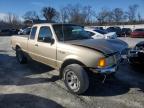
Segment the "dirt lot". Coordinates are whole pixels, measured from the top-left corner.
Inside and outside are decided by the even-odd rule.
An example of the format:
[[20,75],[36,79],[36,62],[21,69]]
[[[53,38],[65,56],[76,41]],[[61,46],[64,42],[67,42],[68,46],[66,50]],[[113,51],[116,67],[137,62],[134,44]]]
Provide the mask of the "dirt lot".
[[[92,108],[144,108],[144,72],[141,70],[135,70],[130,67],[126,62],[121,64],[119,70],[116,74],[116,78],[111,79],[107,80],[104,84],[101,83],[96,80],[91,85],[90,89],[85,94],[80,96],[74,95],[68,92],[63,83],[58,76],[58,71],[54,70],[49,67],[36,62],[32,61],[25,65],[20,65],[16,60],[15,56],[15,52],[11,50],[10,43],[10,37],[0,37],[0,108],[51,108],[55,107],[82,108],[87,108],[91,107]],[[133,39],[126,38],[125,41],[129,41],[130,44],[133,45],[132,43],[138,41]]]

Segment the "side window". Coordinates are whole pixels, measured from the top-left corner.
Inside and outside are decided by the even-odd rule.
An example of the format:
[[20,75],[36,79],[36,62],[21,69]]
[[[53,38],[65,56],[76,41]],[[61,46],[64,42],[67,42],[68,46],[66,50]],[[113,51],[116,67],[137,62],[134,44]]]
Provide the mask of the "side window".
[[38,41],[43,42],[50,42],[52,38],[52,33],[50,28],[45,26],[46,27],[41,27],[39,32]]
[[36,33],[37,29],[37,27],[33,27],[31,31],[30,39],[34,40],[35,38]]

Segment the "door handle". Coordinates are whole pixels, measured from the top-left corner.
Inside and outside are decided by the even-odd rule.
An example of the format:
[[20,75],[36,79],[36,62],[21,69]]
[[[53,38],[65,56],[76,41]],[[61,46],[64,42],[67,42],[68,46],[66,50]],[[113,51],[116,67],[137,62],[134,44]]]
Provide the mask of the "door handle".
[[34,45],[38,47],[38,44],[36,44]]

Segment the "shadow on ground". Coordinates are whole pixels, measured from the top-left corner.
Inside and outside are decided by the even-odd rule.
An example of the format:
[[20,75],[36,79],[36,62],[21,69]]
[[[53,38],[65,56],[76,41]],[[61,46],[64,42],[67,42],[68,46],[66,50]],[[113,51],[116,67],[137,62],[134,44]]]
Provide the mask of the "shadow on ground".
[[123,82],[115,78],[110,78],[112,79],[108,79],[103,83],[101,82],[96,80],[91,82],[90,88],[88,90],[84,95],[87,96],[114,96],[123,94],[127,93],[130,89],[130,86],[127,84],[126,84]]
[[62,108],[62,106],[55,102],[49,99],[44,98],[28,94],[1,94],[0,97],[0,108]]
[[144,68],[139,68],[134,70],[129,64],[125,63],[121,65],[120,64],[120,68],[119,70],[116,74],[115,77],[108,78],[105,82],[106,83],[102,83],[102,82],[96,80],[96,79],[92,81],[92,82],[89,89],[84,95],[87,96],[114,96],[124,94],[128,92],[132,88],[136,88],[140,89],[138,91],[144,92]]
[[17,86],[28,85],[42,83],[54,82],[58,80],[59,80],[59,76],[54,75],[49,78],[41,77],[35,78],[31,78],[27,76],[41,74],[45,73],[48,74],[49,72],[55,70],[47,66],[37,62],[31,61],[27,64],[23,65],[21,65],[19,64],[14,56],[10,56],[6,54],[0,54],[0,85],[19,85]]
[[[54,82],[58,80],[59,80],[59,76],[51,75],[51,78],[30,78],[26,76],[41,74],[46,73],[55,70],[51,68],[40,63],[35,62],[31,61],[26,65],[21,65],[17,62],[15,57],[4,54],[0,54],[0,85],[17,85],[19,86],[36,84]],[[131,79],[130,81],[124,76],[130,76],[135,77],[135,74],[131,73],[131,69],[129,73],[128,70],[121,68],[117,75],[118,77],[113,78],[109,79],[104,83],[99,82],[101,81],[96,80],[91,82],[89,90],[85,93],[82,95],[87,96],[114,96],[124,94],[128,92],[132,88],[139,88],[141,92],[144,92],[144,84],[143,82],[135,81],[135,80]],[[125,67],[127,68],[127,64]],[[138,73],[134,72],[137,74],[140,74]],[[135,83],[136,82],[136,84],[132,84]],[[135,79],[137,80],[139,79]]]

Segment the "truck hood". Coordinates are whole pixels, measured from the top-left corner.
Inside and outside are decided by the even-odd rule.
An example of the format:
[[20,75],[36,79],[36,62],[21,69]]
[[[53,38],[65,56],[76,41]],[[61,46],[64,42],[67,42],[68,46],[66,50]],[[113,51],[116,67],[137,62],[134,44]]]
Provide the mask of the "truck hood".
[[73,45],[89,48],[92,49],[99,51],[104,54],[108,55],[113,53],[120,52],[125,49],[128,48],[128,44],[121,40],[117,39],[108,39],[110,40],[102,39],[90,39],[86,40],[81,40],[71,41],[65,42]]

